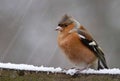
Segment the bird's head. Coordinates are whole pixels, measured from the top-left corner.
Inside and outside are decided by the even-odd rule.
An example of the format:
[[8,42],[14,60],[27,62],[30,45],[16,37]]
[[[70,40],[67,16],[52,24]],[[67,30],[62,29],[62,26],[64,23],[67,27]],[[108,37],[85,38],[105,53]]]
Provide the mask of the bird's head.
[[57,26],[56,31],[60,31],[61,32],[66,30],[70,30],[74,28],[79,28],[80,27],[80,23],[72,17],[66,14],[62,17],[62,18],[58,24],[58,28]]

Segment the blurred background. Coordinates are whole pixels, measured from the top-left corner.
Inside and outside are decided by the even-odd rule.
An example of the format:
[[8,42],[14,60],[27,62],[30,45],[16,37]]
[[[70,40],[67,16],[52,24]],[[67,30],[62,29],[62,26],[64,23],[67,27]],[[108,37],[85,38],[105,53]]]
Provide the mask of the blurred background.
[[41,66],[39,65],[50,66],[59,67],[59,66],[63,68],[73,66],[65,57],[64,55],[59,49],[57,45],[57,32],[53,30],[57,27],[58,22],[65,13],[66,13],[72,16],[88,29],[93,36],[100,45],[104,51],[108,64],[110,68],[116,67],[120,68],[120,58],[119,60],[120,54],[120,42],[119,44],[120,38],[120,0],[0,0],[0,62],[2,62],[7,63],[5,62],[18,63],[31,64]]

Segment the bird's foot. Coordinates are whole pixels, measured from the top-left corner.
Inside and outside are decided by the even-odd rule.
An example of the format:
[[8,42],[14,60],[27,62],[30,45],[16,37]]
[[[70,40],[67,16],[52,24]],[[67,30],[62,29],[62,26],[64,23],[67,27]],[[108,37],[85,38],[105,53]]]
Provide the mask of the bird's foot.
[[78,74],[82,73],[80,72],[89,68],[85,67],[83,68],[75,69],[77,70],[75,74],[76,75],[80,75]]

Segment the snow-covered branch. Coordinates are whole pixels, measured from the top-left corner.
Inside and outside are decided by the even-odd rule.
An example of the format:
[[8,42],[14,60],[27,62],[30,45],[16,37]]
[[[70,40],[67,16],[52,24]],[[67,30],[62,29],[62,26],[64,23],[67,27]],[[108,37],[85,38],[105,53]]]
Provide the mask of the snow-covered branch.
[[[71,69],[65,70],[59,67],[57,68],[51,67],[37,66],[30,65],[24,64],[19,64],[5,63],[0,63],[0,68],[7,69],[11,69],[22,70],[37,71],[43,71],[47,72],[45,71],[54,73],[58,72],[56,73],[64,73],[72,75],[74,75],[75,72],[76,74],[77,70],[75,69]],[[101,69],[101,70],[87,69],[82,71],[79,73],[90,74],[120,74],[120,69],[118,68],[115,68],[111,69]]]

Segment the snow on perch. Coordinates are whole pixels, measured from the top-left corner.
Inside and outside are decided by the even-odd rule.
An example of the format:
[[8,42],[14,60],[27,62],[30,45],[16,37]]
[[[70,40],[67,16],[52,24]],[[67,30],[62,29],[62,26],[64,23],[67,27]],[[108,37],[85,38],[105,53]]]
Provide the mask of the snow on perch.
[[[59,67],[57,68],[51,67],[37,66],[30,65],[24,64],[19,64],[5,63],[0,63],[0,68],[12,69],[23,70],[38,71],[43,71],[55,73],[56,72],[61,73],[65,73],[71,75],[73,75],[78,71],[75,69],[64,70]],[[120,69],[118,68],[115,68],[111,69],[104,69],[98,70],[88,69],[81,71],[81,73],[92,74],[120,74]]]
[[23,64],[19,64],[5,63],[0,63],[0,68],[12,69],[23,70],[37,71],[42,71],[55,72],[61,72],[62,70],[62,69],[58,67],[58,68],[51,67],[47,67],[39,66],[40,67],[31,65]]

